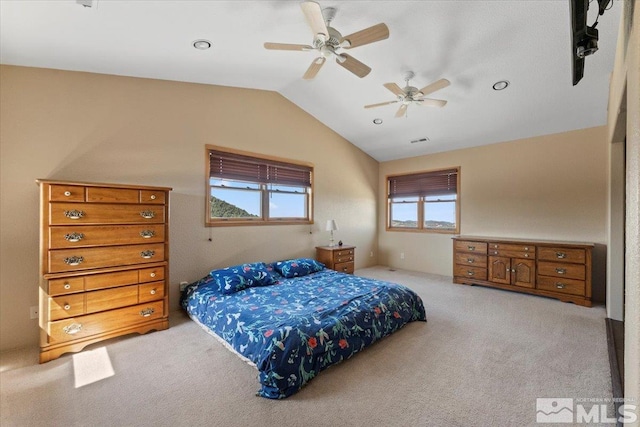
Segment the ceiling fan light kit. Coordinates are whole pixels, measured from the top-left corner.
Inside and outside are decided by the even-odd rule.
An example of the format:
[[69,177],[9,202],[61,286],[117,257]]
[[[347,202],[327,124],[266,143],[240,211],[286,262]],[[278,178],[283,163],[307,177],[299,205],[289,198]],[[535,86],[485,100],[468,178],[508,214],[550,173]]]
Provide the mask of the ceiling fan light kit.
[[331,7],[321,9],[320,5],[313,1],[303,1],[301,7],[305,18],[313,34],[313,40],[312,45],[286,44],[266,42],[263,47],[270,50],[287,50],[296,51],[317,50],[321,56],[315,59],[304,74],[303,79],[309,80],[315,77],[327,58],[335,57],[336,63],[362,79],[371,72],[371,68],[342,51],[389,38],[389,30],[385,23],[381,23],[343,37],[341,33],[330,25],[336,14],[336,9]]

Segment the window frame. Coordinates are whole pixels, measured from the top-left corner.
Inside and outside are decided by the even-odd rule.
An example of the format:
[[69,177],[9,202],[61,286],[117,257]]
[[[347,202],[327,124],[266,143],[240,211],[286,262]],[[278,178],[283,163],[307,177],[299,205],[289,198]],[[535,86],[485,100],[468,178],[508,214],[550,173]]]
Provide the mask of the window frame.
[[[455,167],[443,168],[398,174],[387,175],[385,180],[386,184],[386,220],[385,225],[386,231],[411,232],[445,234],[460,234],[460,198],[461,167]],[[391,215],[392,207],[391,187],[393,178],[424,175],[427,180],[427,175],[436,175],[440,172],[444,173],[455,170],[456,178],[455,219],[455,229],[449,229],[425,228],[425,206],[432,203],[441,203],[443,202],[426,199],[432,195],[411,194],[407,193],[402,195],[403,198],[418,197],[416,204],[417,212],[417,227],[404,227],[392,226],[392,219]]]
[[[220,146],[205,144],[205,227],[269,225],[313,224],[314,199],[314,166],[310,163],[250,152],[238,150]],[[296,186],[291,184],[262,182],[260,180],[224,178],[230,181],[243,182],[251,182],[259,185],[259,189],[251,190],[260,192],[261,210],[261,216],[256,218],[211,218],[211,200],[212,188],[221,188],[211,185],[211,161],[210,156],[213,151],[223,155],[247,157],[259,164],[287,166],[293,169],[308,169],[310,174],[310,186],[301,185],[299,186],[307,189],[305,193],[291,193],[305,195],[306,201],[304,208],[307,214],[306,218],[276,217],[269,217],[269,195],[274,191],[269,189],[270,185],[281,185]]]

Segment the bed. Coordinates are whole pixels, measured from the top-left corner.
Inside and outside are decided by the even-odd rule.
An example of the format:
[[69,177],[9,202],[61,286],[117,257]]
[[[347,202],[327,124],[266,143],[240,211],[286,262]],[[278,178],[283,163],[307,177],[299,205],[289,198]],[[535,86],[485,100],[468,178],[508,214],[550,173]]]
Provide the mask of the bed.
[[405,286],[332,271],[313,259],[296,259],[269,264],[262,263],[244,264],[214,271],[198,281],[186,286],[181,295],[181,305],[193,320],[258,369],[258,378],[261,385],[258,395],[273,399],[281,399],[292,395],[323,370],[350,357],[412,321],[426,321],[424,306],[419,296]]

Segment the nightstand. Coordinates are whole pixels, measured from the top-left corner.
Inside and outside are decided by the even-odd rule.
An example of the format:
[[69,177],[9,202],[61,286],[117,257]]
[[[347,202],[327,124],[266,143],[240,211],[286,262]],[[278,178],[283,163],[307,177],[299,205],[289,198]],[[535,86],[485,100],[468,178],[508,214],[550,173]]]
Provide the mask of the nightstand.
[[316,257],[318,261],[324,264],[328,268],[341,272],[352,274],[354,273],[355,255],[356,246],[350,246],[344,245],[342,246],[320,246],[316,247]]

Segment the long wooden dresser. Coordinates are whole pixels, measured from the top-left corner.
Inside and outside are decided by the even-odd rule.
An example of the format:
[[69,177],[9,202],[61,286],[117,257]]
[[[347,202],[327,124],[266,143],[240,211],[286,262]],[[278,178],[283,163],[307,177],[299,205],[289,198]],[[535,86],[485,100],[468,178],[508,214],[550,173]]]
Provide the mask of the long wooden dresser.
[[523,240],[469,236],[458,236],[453,238],[453,282],[461,284],[478,284],[555,298],[565,302],[571,302],[585,306],[592,306],[592,250],[594,245],[590,243],[564,242],[536,240]]
[[67,352],[76,352],[93,343],[131,333],[144,333],[168,328],[169,204],[169,187],[156,187],[43,180],[38,180],[41,198],[39,323],[41,331],[40,351],[40,364],[54,359]]

